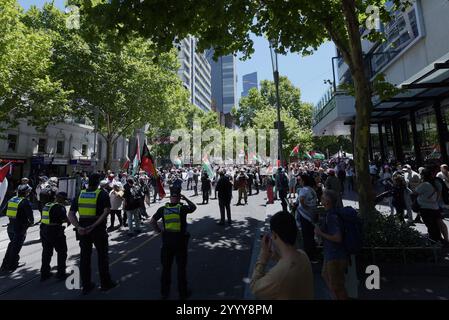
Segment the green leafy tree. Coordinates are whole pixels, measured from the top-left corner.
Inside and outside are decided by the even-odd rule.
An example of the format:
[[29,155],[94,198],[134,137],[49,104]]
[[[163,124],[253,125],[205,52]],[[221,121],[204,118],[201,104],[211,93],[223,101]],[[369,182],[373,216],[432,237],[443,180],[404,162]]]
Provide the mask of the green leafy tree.
[[[254,127],[254,118],[258,111],[262,110],[269,106],[275,108],[277,107],[276,98],[276,90],[274,81],[264,80],[260,82],[260,90],[253,88],[249,91],[248,96],[240,98],[239,107],[232,110],[232,114],[235,119],[237,125],[243,128]],[[287,77],[280,77],[279,86],[279,91],[281,108],[287,111],[288,114],[297,121],[299,128],[311,128],[313,115],[313,105],[309,103],[305,103],[301,101],[300,89],[294,86]]]
[[347,137],[343,136],[314,136],[313,141],[314,149],[322,152],[326,154],[328,150],[330,156],[337,153],[341,148],[343,151],[352,153],[352,144],[351,140]]
[[51,35],[27,25],[23,22],[24,14],[15,0],[3,0],[0,6],[0,113],[1,131],[17,125],[19,119],[27,119],[29,124],[43,131],[49,123],[63,120],[65,112],[68,107],[68,96],[70,92],[64,90],[60,81],[56,78],[52,77],[50,71],[53,66],[52,57],[52,51],[53,43]]
[[94,36],[86,36],[97,30],[94,26],[83,20],[81,30],[67,30],[64,23],[66,15],[49,3],[41,10],[32,10],[27,15],[28,24],[54,35],[55,43],[53,51],[54,66],[52,72],[62,79],[64,87],[74,92],[70,97],[72,114],[88,116],[94,123],[98,118],[98,132],[106,140],[106,154],[105,169],[110,169],[113,145],[120,136],[130,136],[136,129],[148,124],[156,129],[165,126],[174,127],[185,122],[181,112],[188,103],[188,95],[177,75],[178,61],[175,48],[165,53],[156,52],[152,43],[138,36],[130,37],[127,42],[117,42],[114,38],[115,30],[102,33],[94,33]]
[[[370,131],[370,120],[373,104],[371,99],[373,92],[379,92],[372,88],[366,71],[360,31],[367,21],[372,21],[372,16],[366,13],[369,6],[374,5],[379,9],[379,18],[383,21],[389,20],[391,16],[385,5],[388,0],[326,0],[316,1],[304,0],[288,1],[276,0],[270,1],[234,0],[224,0],[212,6],[207,1],[187,0],[168,1],[164,0],[132,1],[106,0],[84,1],[78,0],[84,4],[83,11],[104,28],[110,29],[120,25],[120,33],[126,37],[136,31],[157,44],[161,51],[171,48],[173,41],[183,38],[190,34],[198,37],[200,50],[214,47],[216,57],[242,50],[244,57],[248,57],[254,52],[253,43],[250,37],[251,33],[261,36],[266,36],[280,53],[297,52],[307,55],[312,53],[324,42],[330,40],[334,42],[344,60],[348,66],[353,80],[356,109],[355,140],[355,160],[358,183],[358,191],[361,213],[371,220],[374,207],[374,195],[372,188],[365,182],[369,181],[368,160],[368,150]],[[393,11],[408,5],[409,1],[393,0]],[[368,30],[367,39],[376,40],[381,38],[380,34],[374,30]]]
[[[287,159],[290,153],[295,146],[299,144],[305,150],[311,150],[313,145],[312,142],[312,132],[310,128],[308,129],[305,128],[299,129],[297,119],[293,118],[287,111],[282,109],[281,112],[281,119],[284,123],[284,128],[282,131],[283,149],[282,151],[284,159]],[[275,108],[267,107],[257,112],[254,120],[255,124],[254,128],[259,129],[273,129],[273,124],[277,119],[277,112]],[[266,139],[269,140],[269,135]]]

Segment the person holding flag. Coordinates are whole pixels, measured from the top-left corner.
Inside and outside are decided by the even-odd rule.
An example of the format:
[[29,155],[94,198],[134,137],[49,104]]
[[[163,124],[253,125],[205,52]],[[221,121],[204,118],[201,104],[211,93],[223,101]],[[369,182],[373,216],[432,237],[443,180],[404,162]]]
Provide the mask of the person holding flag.
[[[158,172],[155,167],[153,158],[149,151],[148,146],[144,144],[141,157],[141,161],[140,168],[145,171],[148,175],[155,179],[155,187],[156,185],[155,193],[158,192],[160,200],[161,199],[163,199],[166,195],[162,182],[161,178],[158,173]],[[154,197],[154,201],[152,202],[155,202],[156,197]]]

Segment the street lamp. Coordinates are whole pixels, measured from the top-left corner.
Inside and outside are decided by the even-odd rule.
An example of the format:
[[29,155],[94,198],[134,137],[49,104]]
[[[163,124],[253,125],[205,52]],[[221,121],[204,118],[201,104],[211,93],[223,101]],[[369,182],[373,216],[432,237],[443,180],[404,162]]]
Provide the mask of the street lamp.
[[278,60],[278,56],[276,51],[275,50],[272,42],[270,42],[270,47],[271,59],[273,71],[273,75],[275,84],[276,92],[277,115],[278,142],[278,159],[281,167],[283,163],[282,160],[283,160],[282,153],[282,132],[280,112],[281,106],[280,102],[279,89],[279,77]]

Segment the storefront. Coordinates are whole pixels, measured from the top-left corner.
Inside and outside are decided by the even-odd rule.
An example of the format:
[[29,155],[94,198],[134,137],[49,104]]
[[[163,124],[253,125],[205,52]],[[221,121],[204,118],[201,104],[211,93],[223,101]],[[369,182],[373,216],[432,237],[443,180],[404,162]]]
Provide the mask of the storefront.
[[69,161],[70,160],[66,159],[53,158],[51,165],[50,170],[53,174],[51,175],[54,175],[58,177],[63,177],[67,176],[67,170],[69,162]]
[[[394,97],[374,103],[371,121],[370,160],[380,159],[382,163],[396,162],[412,164],[415,168],[425,165],[432,165],[437,166],[443,163],[449,163],[449,61],[436,63],[416,76],[415,80],[401,87],[406,90]],[[354,126],[354,119],[344,124]]]
[[87,172],[89,173],[94,172],[95,166],[95,161],[91,160],[79,159],[73,159],[69,161],[69,162],[71,169],[71,173],[78,172]]
[[31,159],[31,166],[30,175],[31,177],[35,177],[42,176],[42,175],[51,176],[50,171],[50,166],[52,162],[52,158],[48,156],[33,156]]

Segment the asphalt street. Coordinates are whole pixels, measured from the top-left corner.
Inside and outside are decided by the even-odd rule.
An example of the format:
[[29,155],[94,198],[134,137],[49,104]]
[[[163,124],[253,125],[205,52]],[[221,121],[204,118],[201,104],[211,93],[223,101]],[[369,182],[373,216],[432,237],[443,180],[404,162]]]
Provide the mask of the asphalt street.
[[[189,284],[193,292],[191,299],[243,299],[250,269],[251,257],[257,231],[264,222],[266,215],[265,199],[263,193],[249,197],[249,205],[235,206],[237,199],[237,192],[235,192],[231,210],[234,223],[230,226],[220,226],[216,224],[219,218],[218,200],[210,200],[208,205],[201,205],[202,196],[190,197],[194,191],[183,191],[199,207],[188,219],[191,238],[189,244],[188,276]],[[29,228],[25,243],[20,254],[21,262],[25,262],[24,266],[9,274],[0,274],[0,299],[62,299],[66,300],[81,299],[159,299],[161,265],[160,264],[160,251],[161,241],[160,236],[154,233],[147,219],[143,224],[143,232],[134,238],[127,237],[127,227],[110,232],[109,242],[110,246],[110,268],[113,279],[119,281],[119,286],[107,292],[102,292],[98,289],[86,296],[82,295],[80,290],[69,290],[64,283],[53,278],[41,283],[39,271],[41,262],[42,247],[39,238],[39,225]],[[79,264],[79,246],[72,226],[66,230],[68,249],[68,267]],[[4,217],[0,222],[0,260],[4,256],[8,242]],[[171,299],[178,299],[176,280],[176,264],[172,271],[172,286]],[[92,266],[94,282],[99,283],[95,250],[93,252]],[[156,203],[147,208],[148,215],[153,215],[168,199]],[[56,253],[52,260],[52,266],[56,267]]]

